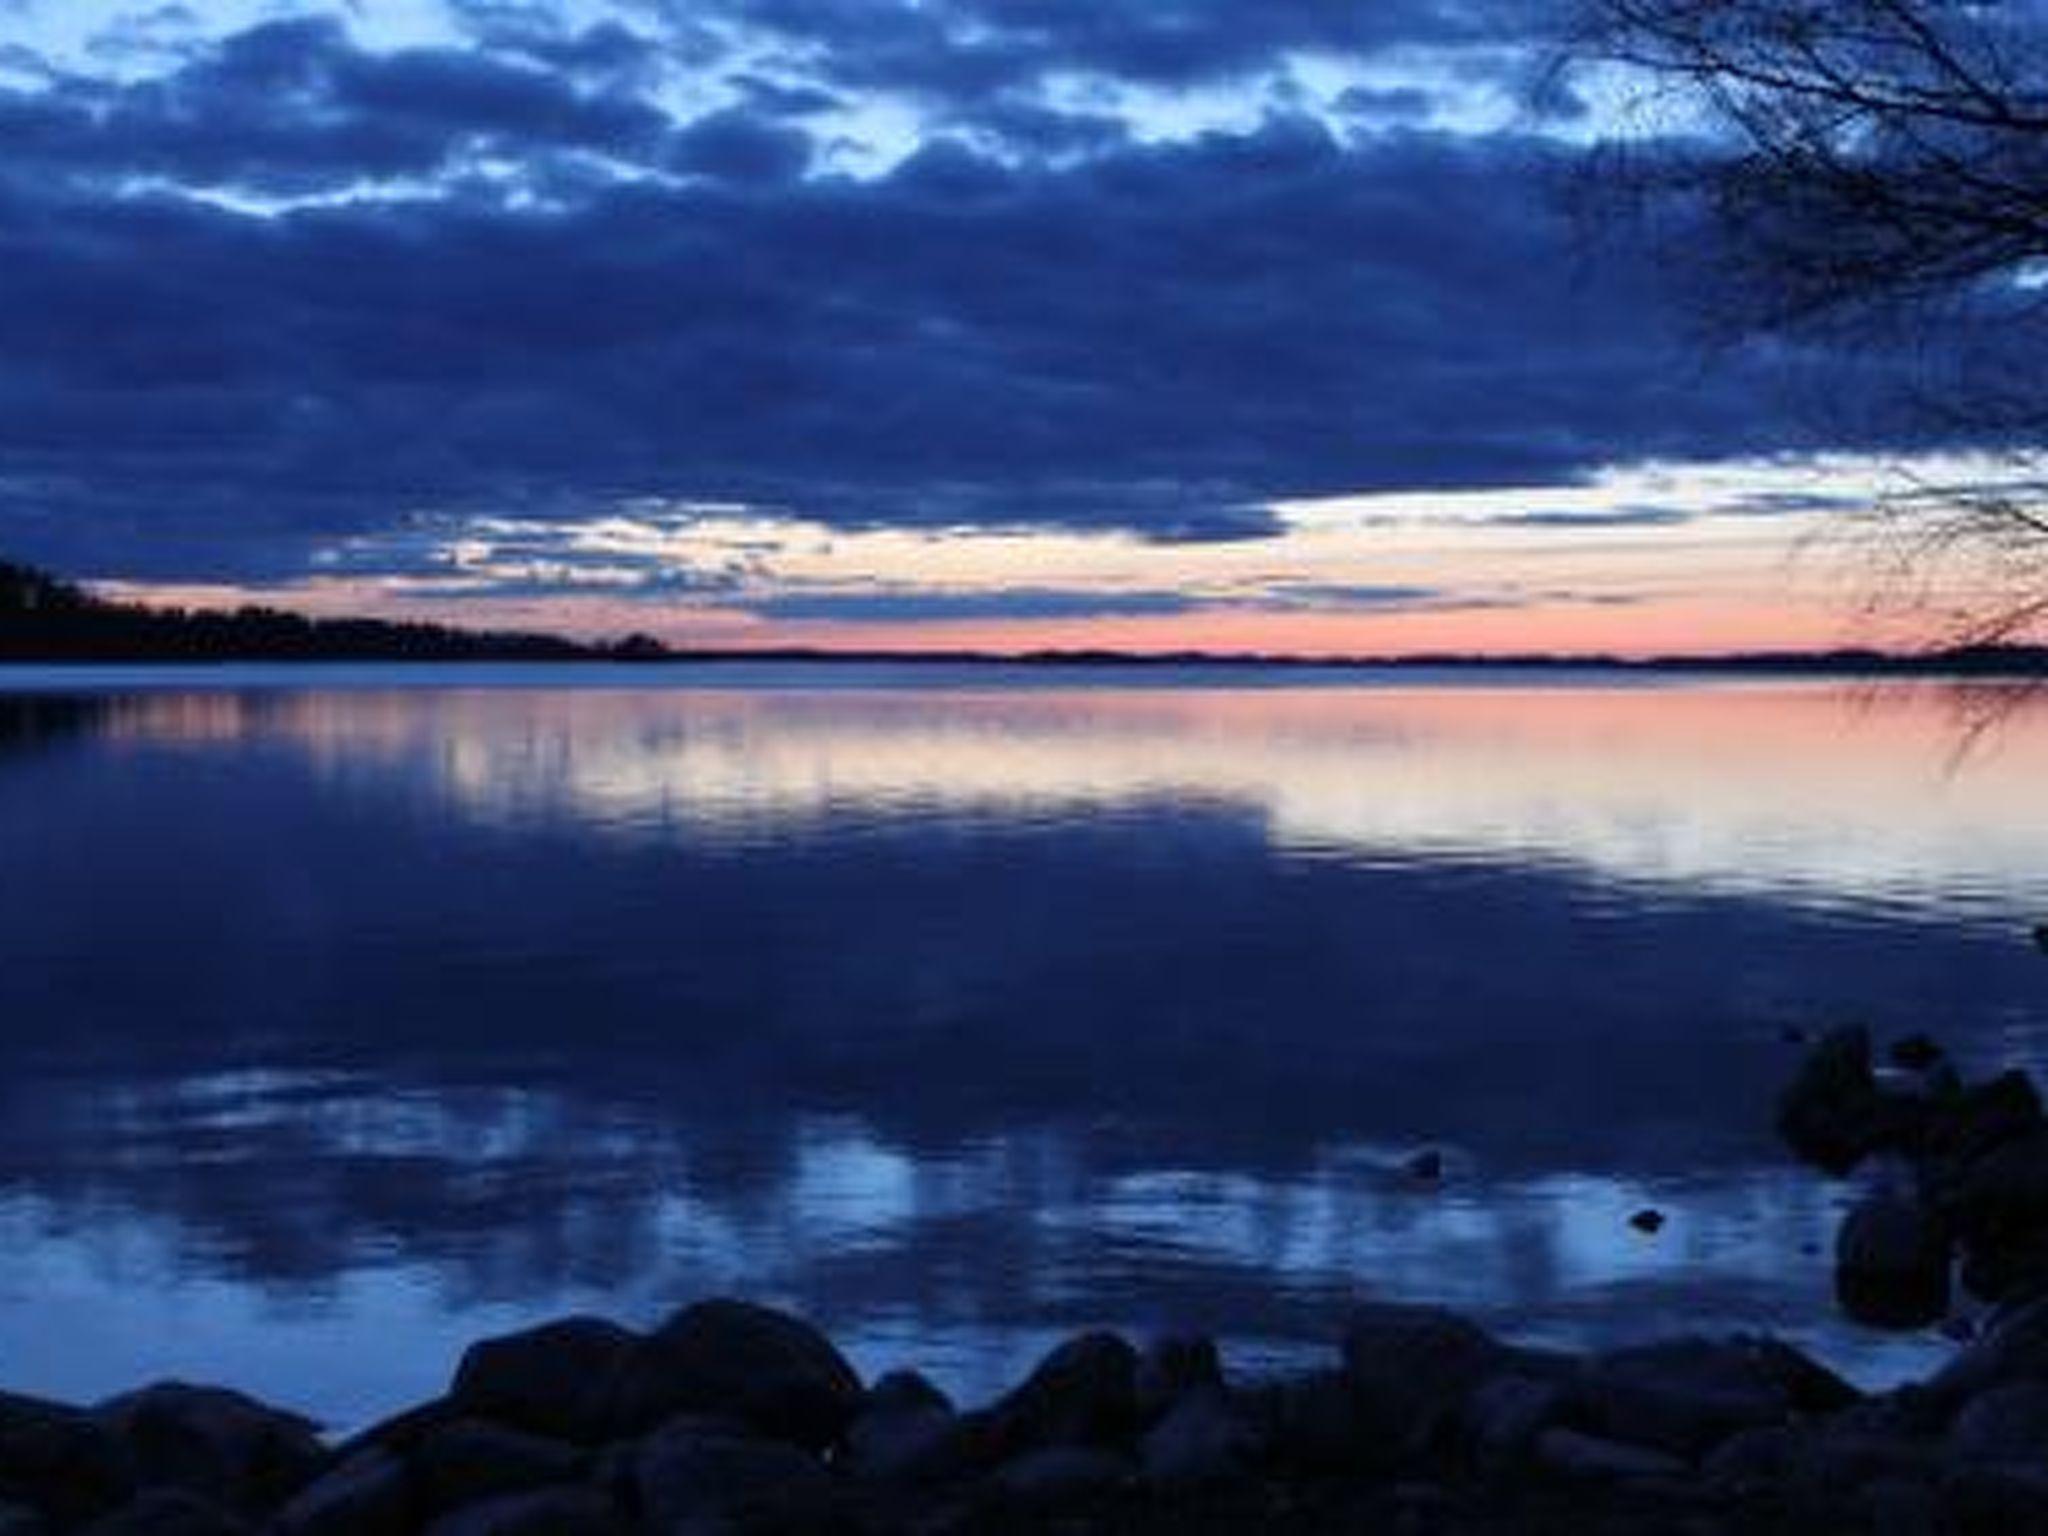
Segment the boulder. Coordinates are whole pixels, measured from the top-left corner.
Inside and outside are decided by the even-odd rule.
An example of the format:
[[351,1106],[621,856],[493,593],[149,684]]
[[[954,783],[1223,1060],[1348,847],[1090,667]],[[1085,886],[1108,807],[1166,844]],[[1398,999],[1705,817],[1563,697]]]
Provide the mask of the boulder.
[[1371,1438],[1345,1373],[1328,1369],[1265,1384],[1245,1393],[1245,1409],[1271,1459],[1286,1471],[1304,1473],[1355,1473],[1388,1460],[1385,1445]]
[[1218,1385],[1192,1389],[1178,1395],[1170,1409],[1145,1435],[1140,1448],[1140,1464],[1145,1481],[1157,1488],[1176,1490],[1201,1487],[1238,1480],[1252,1472],[1258,1460],[1259,1442],[1255,1431],[1234,1408],[1226,1392]]
[[1906,1101],[1885,1094],[1878,1085],[1871,1063],[1871,1041],[1866,1029],[1851,1026],[1825,1035],[1811,1050],[1779,1100],[1777,1118],[1778,1133],[1799,1158],[1833,1175],[1847,1174],[1870,1153],[1898,1144],[1906,1130]]
[[752,1530],[804,1532],[832,1525],[838,1485],[816,1458],[784,1442],[739,1437],[699,1420],[681,1419],[646,1438],[635,1457],[634,1472],[638,1506],[647,1525],[657,1531],[672,1531],[693,1522]]
[[614,1380],[609,1417],[620,1434],[639,1434],[677,1415],[718,1415],[738,1420],[764,1435],[812,1450],[835,1444],[863,1404],[860,1377],[830,1341],[803,1321],[777,1310],[723,1298],[686,1307],[647,1339]]
[[593,1488],[558,1487],[501,1496],[447,1513],[426,1528],[426,1536],[626,1536],[631,1527],[609,1498]]
[[1097,1331],[1072,1338],[1049,1353],[1022,1384],[993,1406],[989,1416],[1000,1459],[1009,1459],[1029,1450],[1053,1446],[1111,1445],[1128,1441],[1137,1428],[1136,1374],[1139,1360],[1133,1347],[1115,1334]]
[[50,1526],[36,1511],[23,1505],[0,1503],[0,1536],[49,1536]]
[[76,1525],[112,1511],[127,1501],[136,1484],[133,1460],[117,1435],[83,1410],[30,1397],[0,1392],[0,1502],[30,1506],[56,1526]]
[[337,1465],[300,1491],[274,1518],[269,1529],[276,1536],[404,1536],[416,1529],[415,1506],[407,1468],[392,1452],[370,1448]]
[[1541,1432],[1535,1446],[1536,1460],[1543,1469],[1567,1477],[1599,1481],[1677,1478],[1688,1472],[1687,1464],[1676,1456],[1644,1446],[1613,1441],[1562,1427],[1555,1427]]
[[1343,1373],[1366,1434],[1397,1456],[1421,1450],[1457,1415],[1469,1393],[1507,1361],[1508,1351],[1480,1327],[1442,1308],[1380,1304],[1355,1307],[1347,1317],[1342,1343]]
[[1950,1305],[1952,1257],[1948,1230],[1934,1211],[1895,1195],[1877,1194],[1860,1201],[1844,1220],[1837,1234],[1834,1279],[1837,1302],[1848,1316],[1873,1328],[1912,1329],[1931,1325],[1945,1316]]
[[639,1353],[642,1341],[631,1331],[598,1317],[576,1316],[478,1342],[465,1351],[448,1394],[453,1406],[463,1414],[491,1419],[534,1433],[585,1443],[596,1443],[611,1437],[610,1409],[616,1382]]
[[494,1498],[581,1480],[589,1468],[590,1456],[577,1447],[483,1420],[463,1420],[441,1426],[420,1437],[408,1458],[419,1498],[429,1512],[447,1511]]
[[1568,1393],[1559,1382],[1511,1371],[1484,1380],[1466,1397],[1458,1419],[1462,1437],[1485,1467],[1494,1471],[1512,1470],[1525,1464],[1532,1456],[1538,1436],[1561,1420],[1568,1404]]
[[1148,1425],[1157,1422],[1184,1394],[1197,1390],[1220,1389],[1224,1382],[1220,1353],[1213,1339],[1202,1334],[1165,1334],[1149,1342],[1139,1361],[1136,1378],[1137,1408],[1140,1421]]
[[2048,1379],[2048,1297],[2015,1308],[1994,1320],[1976,1339],[1957,1352],[1946,1365],[1924,1384],[1925,1393],[1937,1415],[1952,1416],[1969,1399],[2011,1382]]
[[1978,1395],[1963,1406],[1950,1429],[1946,1444],[1955,1456],[1965,1461],[2000,1463],[2048,1468],[2048,1380],[2015,1381]]
[[868,1388],[862,1408],[863,1412],[906,1410],[915,1408],[940,1410],[949,1413],[955,1410],[953,1400],[919,1371],[899,1369],[884,1374]]
[[991,1477],[990,1490],[1009,1500],[1039,1508],[1056,1507],[1099,1499],[1126,1486],[1134,1475],[1129,1458],[1099,1447],[1057,1443],[1032,1450],[1003,1464]]
[[229,1390],[167,1381],[109,1400],[93,1412],[126,1446],[138,1482],[143,1486],[184,1488],[224,1508],[251,1515],[270,1511],[312,1480],[330,1459],[311,1421]]
[[2040,1095],[2025,1071],[2009,1070],[1983,1082],[1959,1088],[1947,1095],[1928,1118],[1920,1150],[1937,1182],[2002,1145],[2040,1130],[2045,1122]]
[[117,1511],[86,1526],[84,1536],[251,1536],[254,1526],[186,1488],[159,1487],[146,1490]]
[[1686,1458],[1696,1458],[1740,1431],[1782,1423],[1796,1414],[1834,1412],[1859,1399],[1855,1389],[1790,1346],[1768,1338],[1707,1339],[1694,1337],[1609,1352],[1587,1360],[1569,1387],[1566,1413],[1572,1424],[1595,1435],[1648,1447]]
[[1953,1177],[1951,1205],[1956,1234],[1965,1252],[1965,1284],[1982,1299],[1996,1301],[2048,1290],[2048,1129],[2039,1129],[2004,1142],[1977,1157]]
[[936,1402],[905,1393],[876,1394],[880,1399],[858,1415],[846,1431],[838,1464],[848,1475],[867,1481],[894,1482],[940,1481],[966,1468],[960,1418],[942,1398]]

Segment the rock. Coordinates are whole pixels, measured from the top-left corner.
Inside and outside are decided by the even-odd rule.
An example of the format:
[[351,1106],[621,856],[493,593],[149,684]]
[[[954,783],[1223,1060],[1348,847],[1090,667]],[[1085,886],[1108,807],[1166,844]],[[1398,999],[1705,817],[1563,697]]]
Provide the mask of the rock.
[[1624,1480],[1679,1477],[1688,1471],[1687,1464],[1675,1456],[1654,1449],[1609,1440],[1560,1427],[1543,1430],[1536,1442],[1536,1460],[1545,1469],[1563,1476],[1593,1480]]
[[1935,1213],[1897,1196],[1879,1194],[1864,1199],[1852,1209],[1837,1233],[1834,1280],[1837,1303],[1850,1318],[1873,1327],[1908,1329],[1929,1326],[1946,1315],[1950,1302],[1951,1249],[1947,1232]]
[[2006,1536],[2010,1533],[2040,1532],[2043,1528],[2043,1511],[2048,1509],[2048,1470],[2001,1465],[1957,1467],[1942,1479],[1939,1494],[1941,1520],[1937,1530],[1962,1536]]
[[1864,1028],[1854,1027],[1829,1032],[1812,1049],[1778,1103],[1777,1124],[1780,1135],[1798,1157],[1837,1177],[1851,1171],[1864,1157],[1897,1141],[1903,1128],[1898,1103],[1880,1091],[1872,1069],[1870,1037]]
[[1466,1397],[1460,1416],[1461,1433],[1483,1465],[1497,1471],[1517,1468],[1529,1459],[1540,1434],[1560,1420],[1568,1402],[1567,1392],[1559,1383],[1510,1371],[1483,1381]]
[[591,1488],[561,1487],[501,1496],[445,1514],[426,1528],[426,1536],[625,1536],[631,1527],[609,1498]]
[[1796,1414],[1836,1412],[1859,1399],[1855,1389],[1796,1350],[1773,1339],[1740,1337],[1729,1339],[1682,1338],[1604,1354],[1587,1361],[1568,1387],[1567,1415],[1572,1424],[1599,1436],[1653,1448],[1686,1458],[1696,1458],[1738,1432],[1782,1422]]
[[690,1522],[719,1523],[739,1529],[800,1532],[823,1528],[832,1522],[837,1484],[814,1457],[787,1443],[739,1437],[690,1419],[674,1422],[645,1439],[634,1461],[637,1502],[645,1522],[656,1531],[672,1531]]
[[183,1488],[227,1509],[250,1515],[268,1512],[310,1482],[329,1460],[311,1421],[229,1390],[165,1382],[106,1401],[93,1414],[125,1444],[141,1486]]
[[2048,1289],[2048,1128],[2039,1128],[2001,1143],[1977,1157],[1954,1177],[1952,1209],[1956,1234],[1965,1251],[1964,1281],[1979,1298],[1995,1301]]
[[1387,1446],[1371,1439],[1348,1380],[1342,1371],[1315,1372],[1262,1386],[1245,1395],[1248,1413],[1271,1457],[1288,1471],[1313,1473],[1356,1472],[1373,1461],[1388,1459]]
[[214,1503],[185,1488],[160,1487],[147,1490],[119,1510],[92,1523],[85,1531],[85,1536],[249,1536],[254,1527]]
[[410,1463],[417,1493],[429,1512],[438,1512],[581,1479],[589,1468],[589,1455],[570,1445],[479,1419],[446,1424],[422,1436],[411,1452]]
[[961,1472],[973,1458],[965,1454],[959,1417],[942,1398],[936,1402],[899,1393],[889,1395],[862,1412],[847,1429],[839,1464],[850,1476],[869,1481],[894,1482],[940,1481]]
[[1976,1340],[1959,1351],[1923,1386],[1938,1414],[1953,1415],[1967,1400],[2010,1382],[2048,1378],[2048,1298],[2042,1298],[1994,1318]]
[[402,1410],[360,1430],[332,1449],[331,1460],[337,1464],[370,1449],[382,1449],[404,1456],[427,1434],[444,1425],[475,1417],[474,1412],[448,1394]]
[[2048,923],[2034,925],[2031,931],[2031,935],[2036,948],[2044,953],[2048,953]]
[[277,1536],[405,1536],[416,1528],[414,1502],[406,1469],[394,1454],[373,1448],[348,1459],[301,1490],[275,1517],[270,1529]]
[[702,1302],[680,1311],[646,1340],[617,1377],[611,1405],[611,1421],[623,1434],[642,1432],[678,1414],[714,1414],[738,1419],[764,1435],[810,1449],[821,1449],[836,1442],[862,1405],[863,1391],[858,1375],[828,1339],[807,1324],[783,1312],[739,1301],[721,1299]]
[[1054,1446],[1110,1445],[1127,1441],[1137,1429],[1137,1354],[1129,1343],[1111,1332],[1092,1332],[1072,1338],[1049,1353],[1023,1383],[991,1408],[990,1417],[1001,1460],[1008,1460],[1030,1450]]
[[1666,1223],[1666,1218],[1662,1212],[1652,1208],[1643,1208],[1630,1216],[1628,1223],[1634,1230],[1646,1234],[1653,1235],[1660,1231]]
[[917,1408],[936,1409],[950,1414],[955,1411],[955,1405],[949,1396],[921,1373],[914,1370],[894,1370],[877,1379],[867,1391],[862,1412],[907,1410]]
[[1458,1412],[1466,1395],[1506,1360],[1506,1350],[1477,1325],[1441,1308],[1380,1304],[1355,1307],[1348,1316],[1341,1346],[1345,1378],[1366,1432],[1396,1456],[1420,1450]]
[[1915,1032],[1894,1042],[1888,1052],[1889,1059],[1896,1066],[1910,1072],[1925,1073],[1945,1060],[1945,1054],[1939,1044],[1923,1033]]
[[1196,1388],[1180,1395],[1170,1410],[1147,1432],[1140,1447],[1140,1464],[1145,1481],[1162,1489],[1185,1489],[1232,1481],[1248,1475],[1257,1463],[1259,1444],[1256,1432],[1235,1410],[1221,1385]]
[[1131,1480],[1133,1470],[1128,1458],[1097,1447],[1062,1444],[1035,1449],[1003,1464],[991,1478],[991,1489],[1007,1498],[1037,1507],[1066,1505],[1093,1499],[1115,1492]]
[[616,1382],[639,1353],[642,1341],[632,1332],[601,1318],[576,1316],[478,1342],[463,1354],[448,1396],[462,1414],[496,1420],[529,1432],[590,1444],[612,1436],[611,1405]]
[[29,1397],[0,1392],[0,1500],[31,1506],[54,1525],[67,1526],[86,1522],[125,1503],[136,1485],[133,1461],[118,1436],[83,1410]]
[[1445,1174],[1446,1164],[1442,1152],[1434,1149],[1427,1149],[1411,1155],[1403,1165],[1406,1175],[1417,1182],[1434,1183],[1441,1181]]
[[1201,1389],[1222,1389],[1224,1378],[1220,1355],[1214,1340],[1201,1334],[1167,1334],[1151,1340],[1139,1361],[1136,1378],[1137,1408],[1140,1422],[1147,1425],[1157,1422],[1184,1394]]
[[1954,1455],[1966,1461],[2011,1463],[2048,1467],[2048,1381],[2018,1381],[1984,1392],[1964,1405],[1950,1429],[1947,1442]]
[[1929,1115],[1920,1149],[1935,1196],[1944,1198],[1953,1179],[1986,1154],[2007,1143],[2041,1130],[2044,1122],[2041,1098],[2026,1073],[2011,1069],[1987,1081],[1956,1090]]
[[50,1528],[43,1518],[32,1509],[22,1505],[0,1503],[0,1536],[49,1536]]

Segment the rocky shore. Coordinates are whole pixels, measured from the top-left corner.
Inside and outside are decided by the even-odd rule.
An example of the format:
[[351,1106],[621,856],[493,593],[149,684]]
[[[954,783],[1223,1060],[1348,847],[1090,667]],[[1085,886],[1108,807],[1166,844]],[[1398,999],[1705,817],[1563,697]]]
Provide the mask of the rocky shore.
[[89,1408],[0,1396],[0,1536],[82,1531],[104,1536],[214,1536],[261,1530],[291,1536],[539,1536],[590,1532],[1374,1531],[1989,1532],[2048,1530],[2048,1302],[2011,1310],[1926,1382],[1867,1396],[1793,1348],[1768,1338],[1684,1339],[1585,1356],[1513,1347],[1447,1311],[1387,1304],[1352,1313],[1326,1369],[1275,1381],[1232,1382],[1209,1340],[1165,1337],[1140,1348],[1109,1332],[1071,1338],[998,1402],[963,1411],[916,1373],[896,1372],[866,1384],[825,1336],[790,1315],[735,1300],[708,1300],[641,1334],[589,1316],[566,1319],[471,1346],[442,1395],[335,1445],[302,1418],[223,1389],[164,1383]]
[[865,1382],[829,1339],[797,1317],[739,1300],[703,1300],[643,1334],[594,1317],[570,1317],[469,1347],[441,1395],[337,1444],[301,1417],[224,1389],[165,1382],[88,1408],[0,1393],[0,1536],[213,1536],[262,1531],[287,1536],[569,1536],[648,1532],[870,1533],[1339,1531],[1470,1532],[2048,1533],[2048,1117],[2023,1074],[1967,1085],[1928,1041],[1902,1041],[1880,1065],[1867,1035],[1850,1029],[1818,1042],[1779,1104],[1779,1128],[1796,1153],[1835,1176],[1872,1162],[1888,1170],[1845,1220],[1837,1251],[1837,1291],[1846,1309],[1878,1326],[1926,1327],[1947,1315],[1953,1279],[1993,1309],[1930,1379],[1867,1395],[1786,1343],[1767,1337],[1683,1338],[1589,1355],[1517,1347],[1440,1308],[1363,1305],[1342,1322],[1327,1367],[1283,1379],[1233,1380],[1211,1339],[1072,1337],[997,1402],[963,1408],[911,1370]]

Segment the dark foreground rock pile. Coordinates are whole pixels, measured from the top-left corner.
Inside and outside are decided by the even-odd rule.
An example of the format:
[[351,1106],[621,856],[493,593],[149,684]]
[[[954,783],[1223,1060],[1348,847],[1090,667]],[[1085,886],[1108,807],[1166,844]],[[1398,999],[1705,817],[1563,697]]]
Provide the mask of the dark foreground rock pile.
[[1590,1356],[1514,1348],[1444,1310],[1377,1305],[1355,1312],[1327,1369],[1276,1381],[1232,1382],[1208,1340],[1168,1337],[1142,1350],[1108,1332],[1069,1339],[999,1402],[965,1411],[912,1371],[864,1383],[828,1339],[789,1315],[734,1301],[708,1301],[644,1335],[592,1318],[571,1318],[472,1346],[443,1395],[334,1446],[299,1417],[222,1390],[163,1384],[88,1409],[0,1397],[0,1536],[87,1531],[99,1536],[215,1536],[260,1530],[287,1536],[546,1536],[635,1532],[1344,1531],[2010,1532],[2048,1529],[2048,1303],[2013,1311],[1926,1383],[1867,1397],[1790,1346],[1765,1338],[1685,1339]]

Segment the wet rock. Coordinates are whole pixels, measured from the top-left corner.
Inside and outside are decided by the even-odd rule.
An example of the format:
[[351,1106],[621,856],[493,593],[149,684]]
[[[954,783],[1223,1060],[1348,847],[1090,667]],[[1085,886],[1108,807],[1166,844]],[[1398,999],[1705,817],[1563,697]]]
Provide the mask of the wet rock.
[[1847,1216],[1837,1234],[1834,1280],[1837,1302],[1849,1317],[1873,1327],[1908,1329],[1929,1326],[1945,1316],[1950,1305],[1952,1256],[1948,1233],[1939,1218],[1925,1207],[1897,1196],[1880,1194],[1863,1199]]
[[1140,1447],[1140,1463],[1145,1480],[1154,1486],[1171,1489],[1193,1488],[1232,1481],[1248,1475],[1257,1462],[1258,1435],[1233,1407],[1226,1393],[1218,1385],[1196,1388],[1180,1395],[1171,1409],[1147,1432]]
[[1597,1435],[1657,1449],[1695,1459],[1738,1432],[1784,1421],[1796,1413],[1833,1412],[1857,1400],[1855,1389],[1799,1352],[1775,1340],[1739,1337],[1728,1339],[1683,1338],[1604,1354],[1589,1360],[1568,1388],[1570,1422]]
[[625,1536],[631,1527],[609,1498],[590,1488],[559,1487],[502,1496],[446,1514],[426,1528],[426,1536]]
[[249,1536],[254,1528],[244,1520],[186,1488],[159,1487],[145,1491],[121,1509],[90,1524],[84,1536]]
[[1468,1393],[1503,1364],[1507,1353],[1495,1339],[1474,1324],[1442,1308],[1384,1305],[1358,1306],[1348,1316],[1342,1342],[1344,1375],[1367,1433],[1397,1456],[1412,1453],[1427,1444],[1457,1413]]
[[1593,1480],[1624,1480],[1681,1477],[1688,1469],[1687,1464],[1676,1456],[1643,1446],[1623,1443],[1561,1427],[1543,1431],[1536,1441],[1536,1460],[1544,1469],[1563,1476]]
[[1537,1437],[1560,1420],[1568,1403],[1567,1391],[1557,1382],[1512,1372],[1485,1379],[1466,1399],[1460,1417],[1462,1436],[1484,1466],[1496,1471],[1518,1468],[1532,1456]]
[[1653,1208],[1644,1208],[1630,1216],[1628,1223],[1634,1230],[1649,1235],[1657,1234],[1666,1224],[1667,1219],[1662,1212]]
[[834,1345],[813,1327],[782,1311],[734,1300],[715,1299],[684,1308],[647,1339],[616,1377],[612,1421],[623,1433],[641,1432],[679,1414],[719,1414],[739,1419],[763,1435],[815,1450],[836,1442],[863,1404],[861,1380]]
[[1055,1446],[1107,1445],[1127,1441],[1137,1429],[1137,1354],[1130,1344],[1114,1333],[1090,1332],[1066,1341],[1046,1356],[1023,1383],[995,1405],[989,1414],[1002,1457],[1007,1460],[1031,1449]]
[[1780,1135],[1798,1157],[1833,1175],[1845,1175],[1869,1154],[1896,1143],[1902,1130],[1899,1104],[1880,1090],[1872,1069],[1870,1034],[1859,1026],[1832,1031],[1810,1050],[1796,1075],[1780,1097],[1776,1122]]
[[1136,1379],[1137,1406],[1140,1423],[1148,1425],[1158,1421],[1182,1396],[1197,1390],[1221,1390],[1224,1380],[1220,1354],[1213,1339],[1201,1334],[1165,1334],[1149,1342],[1139,1362]]
[[534,1433],[585,1443],[599,1443],[612,1435],[611,1405],[616,1382],[640,1351],[641,1340],[630,1331],[603,1319],[579,1315],[473,1344],[463,1355],[449,1393],[453,1405],[464,1414],[491,1419]]
[[1061,1443],[1030,1451],[1003,1464],[991,1478],[991,1490],[1011,1500],[1037,1507],[1056,1507],[1100,1498],[1125,1486],[1133,1476],[1132,1464],[1125,1456],[1097,1447]]
[[672,1531],[691,1522],[718,1523],[744,1530],[803,1532],[830,1526],[836,1501],[836,1482],[814,1457],[788,1443],[738,1437],[687,1419],[670,1424],[643,1441],[634,1462],[637,1503],[645,1522],[656,1531]]
[[31,1506],[53,1523],[66,1526],[84,1522],[124,1504],[135,1486],[134,1463],[117,1435],[82,1410],[31,1397],[0,1393],[0,1500]]
[[421,1437],[411,1452],[410,1463],[419,1497],[429,1511],[445,1511],[499,1497],[579,1480],[589,1468],[589,1455],[566,1443],[481,1420],[465,1420],[441,1426]]
[[311,1481],[329,1460],[311,1421],[229,1390],[165,1382],[106,1401],[93,1414],[124,1443],[141,1486],[183,1488],[226,1508],[248,1514],[269,1511]]
[[415,1529],[414,1501],[406,1468],[393,1453],[374,1449],[365,1451],[331,1469],[299,1492],[276,1516],[270,1529],[278,1536],[403,1536]]
[[1964,1405],[1950,1429],[1947,1444],[1956,1456],[1966,1461],[2014,1463],[2048,1468],[2048,1381],[2017,1381],[1979,1395]]

